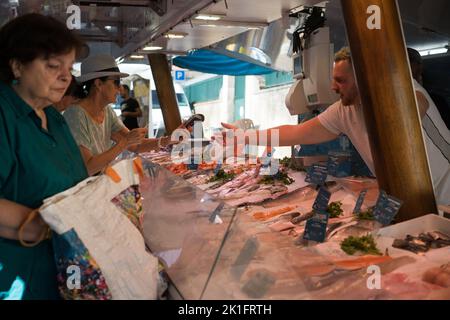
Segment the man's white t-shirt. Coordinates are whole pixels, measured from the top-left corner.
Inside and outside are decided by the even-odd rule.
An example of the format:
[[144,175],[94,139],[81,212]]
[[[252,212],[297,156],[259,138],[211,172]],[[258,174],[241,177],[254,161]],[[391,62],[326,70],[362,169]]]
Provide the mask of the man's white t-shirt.
[[348,136],[351,141],[372,173],[375,174],[373,158],[370,150],[368,135],[361,106],[344,106],[340,100],[326,109],[323,113],[319,114],[318,118],[321,124],[329,131],[337,135],[343,133]]
[[429,103],[429,107],[426,114],[422,120],[423,135],[427,151],[430,168],[437,201],[440,204],[450,204],[450,132],[444,122],[435,104],[425,89],[415,80],[413,80],[415,89],[423,94]]
[[[437,204],[448,204],[450,201],[450,160],[446,157],[450,152],[450,134],[443,121],[435,105],[427,93],[418,83],[414,83],[416,91],[422,91],[429,103],[429,108],[426,115],[423,120],[423,133],[428,156]],[[318,116],[320,123],[329,131],[337,135],[343,133],[347,135],[373,174],[375,174],[374,164],[369,142],[368,135],[361,106],[343,106],[339,100]]]

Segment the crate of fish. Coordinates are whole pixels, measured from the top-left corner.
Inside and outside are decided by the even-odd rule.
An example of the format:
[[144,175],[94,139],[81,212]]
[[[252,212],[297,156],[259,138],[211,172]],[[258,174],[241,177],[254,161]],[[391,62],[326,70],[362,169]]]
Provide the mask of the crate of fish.
[[432,214],[424,216],[384,228],[378,230],[377,236],[393,238],[392,247],[399,249],[407,250],[416,253],[424,253],[432,249],[438,249],[450,246],[450,219]]

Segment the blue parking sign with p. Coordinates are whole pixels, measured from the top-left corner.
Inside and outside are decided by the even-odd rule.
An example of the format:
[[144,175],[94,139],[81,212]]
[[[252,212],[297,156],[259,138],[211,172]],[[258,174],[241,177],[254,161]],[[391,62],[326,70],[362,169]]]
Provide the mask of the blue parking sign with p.
[[185,71],[183,70],[176,70],[175,73],[175,80],[182,81],[186,80],[185,79]]

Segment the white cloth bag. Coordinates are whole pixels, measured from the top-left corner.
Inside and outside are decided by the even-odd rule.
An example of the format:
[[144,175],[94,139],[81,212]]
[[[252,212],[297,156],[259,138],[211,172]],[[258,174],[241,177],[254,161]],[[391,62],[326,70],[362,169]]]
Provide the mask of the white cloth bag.
[[111,200],[116,196],[129,187],[139,183],[139,176],[133,171],[133,159],[127,159],[116,163],[112,168],[120,177],[120,182],[114,182],[108,174],[86,179],[70,189],[46,199],[40,210],[41,215],[54,232],[62,234],[73,228],[101,269],[112,296],[113,300],[144,299],[156,299],[157,295],[158,271],[158,260],[146,250],[143,236],[131,222]]

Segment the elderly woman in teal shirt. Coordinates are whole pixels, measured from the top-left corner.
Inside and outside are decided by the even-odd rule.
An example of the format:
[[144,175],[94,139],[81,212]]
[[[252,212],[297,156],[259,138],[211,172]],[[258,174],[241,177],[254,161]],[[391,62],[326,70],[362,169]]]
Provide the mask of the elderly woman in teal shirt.
[[[45,240],[33,247],[21,246],[18,230],[33,210],[40,207],[44,199],[71,187],[87,177],[87,172],[79,150],[64,119],[51,105],[62,98],[71,80],[71,69],[81,42],[65,25],[52,18],[36,14],[28,14],[10,21],[0,29],[0,104],[0,292],[7,293],[18,278],[26,285],[22,299],[59,299],[56,283],[56,269],[50,240]],[[48,228],[43,220],[38,216],[24,228],[23,241],[36,242]]]

